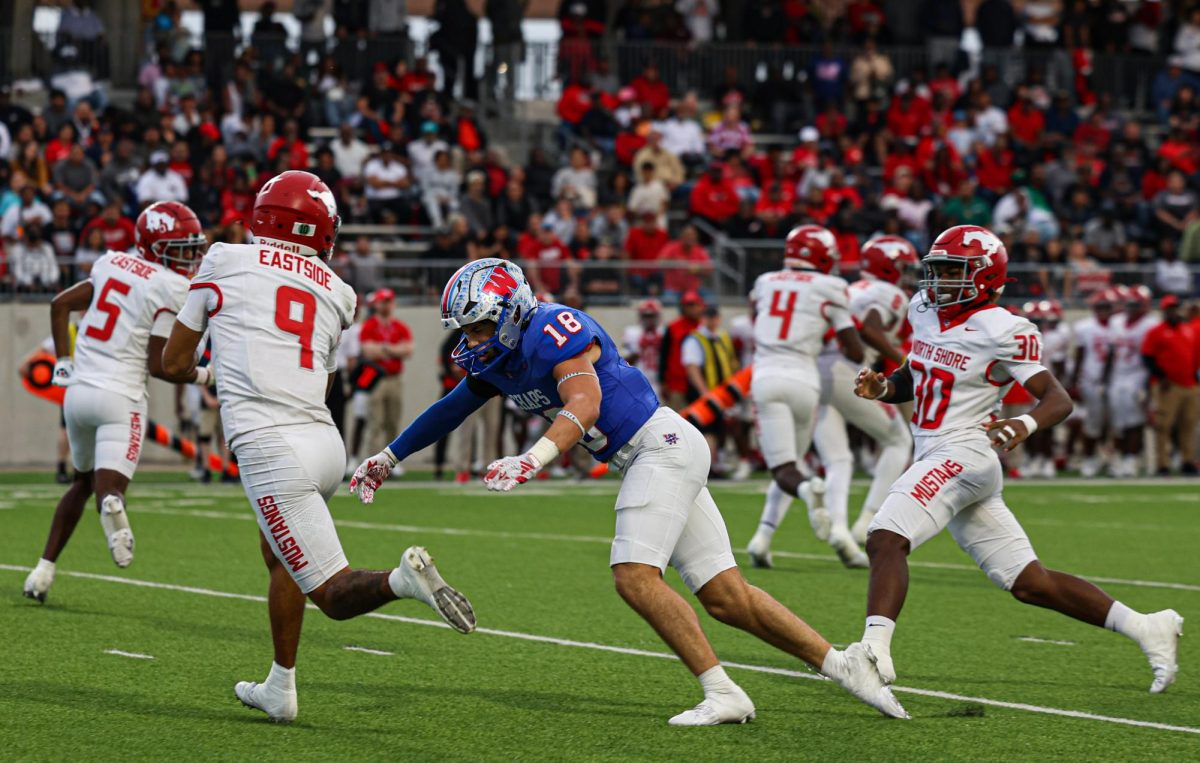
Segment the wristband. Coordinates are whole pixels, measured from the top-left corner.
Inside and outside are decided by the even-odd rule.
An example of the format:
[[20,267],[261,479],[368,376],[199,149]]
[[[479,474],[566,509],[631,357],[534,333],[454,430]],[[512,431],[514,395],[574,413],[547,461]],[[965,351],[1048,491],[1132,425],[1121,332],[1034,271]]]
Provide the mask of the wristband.
[[587,432],[580,421],[577,416],[568,410],[564,409],[558,412],[557,416],[563,417],[573,422],[579,429],[582,437],[586,436]]
[[384,448],[380,455],[387,459],[392,467],[394,467],[398,464],[399,460],[392,452],[390,446]]
[[215,380],[214,375],[209,367],[199,367],[195,369],[196,375],[194,383],[203,386],[211,386]]
[[1038,423],[1030,414],[1024,414],[1017,417],[1014,419],[1020,421],[1026,426],[1029,437],[1032,435],[1038,430]]
[[56,359],[56,363],[63,363],[72,361],[70,356],[61,356]]
[[558,446],[548,438],[543,436],[534,445],[526,454],[535,461],[537,467],[539,468],[553,461],[560,453]]

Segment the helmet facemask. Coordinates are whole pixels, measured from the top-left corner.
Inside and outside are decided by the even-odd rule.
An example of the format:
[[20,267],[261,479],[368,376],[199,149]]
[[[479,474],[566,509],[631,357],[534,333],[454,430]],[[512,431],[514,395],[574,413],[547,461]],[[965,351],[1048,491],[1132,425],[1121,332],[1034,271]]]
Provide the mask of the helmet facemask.
[[980,295],[973,276],[972,260],[978,259],[940,253],[927,255],[922,261],[923,277],[918,283],[918,288],[923,289],[929,302],[936,310],[957,305],[965,305],[975,302]]
[[182,238],[168,239],[160,239],[150,245],[150,250],[164,266],[174,271],[189,277],[195,273],[206,250],[208,242],[203,233],[191,233]]

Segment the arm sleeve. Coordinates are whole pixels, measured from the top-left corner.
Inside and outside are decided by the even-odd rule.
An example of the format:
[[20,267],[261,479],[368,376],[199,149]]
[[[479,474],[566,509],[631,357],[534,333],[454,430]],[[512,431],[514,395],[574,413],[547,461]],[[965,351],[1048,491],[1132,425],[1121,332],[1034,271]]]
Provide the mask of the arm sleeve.
[[202,332],[206,329],[209,316],[213,311],[213,307],[210,303],[214,302],[216,293],[207,288],[200,288],[194,286],[188,295],[183,307],[177,317],[178,321],[194,331]]
[[470,377],[464,379],[448,394],[434,403],[415,419],[387,448],[400,461],[436,442],[448,432],[458,428],[470,414],[481,408],[491,396],[476,391],[475,386],[482,390],[487,388],[477,384],[473,385]]
[[683,340],[681,348],[681,360],[684,365],[693,365],[703,367],[705,361],[703,349],[699,341],[696,337],[689,335]]

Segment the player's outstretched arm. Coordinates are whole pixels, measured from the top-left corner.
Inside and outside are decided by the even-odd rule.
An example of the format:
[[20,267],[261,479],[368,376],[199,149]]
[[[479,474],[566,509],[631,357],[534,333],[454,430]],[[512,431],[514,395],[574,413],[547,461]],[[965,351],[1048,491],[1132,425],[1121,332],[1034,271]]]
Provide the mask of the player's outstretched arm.
[[839,330],[836,334],[841,352],[846,358],[855,363],[859,363],[863,361],[865,354],[863,347],[863,341],[858,330],[852,326]]
[[88,310],[93,296],[93,288],[90,280],[84,280],[61,292],[51,301],[51,326],[56,358],[52,381],[57,386],[68,386],[73,380],[74,367],[70,355],[70,316],[71,312]]
[[1040,401],[1029,413],[1010,419],[1002,419],[982,425],[993,442],[1007,452],[1012,450],[1039,429],[1054,426],[1067,418],[1073,410],[1073,404],[1067,392],[1050,371],[1046,370],[1039,373],[1029,379],[1023,386]]
[[484,382],[467,377],[462,380],[451,392],[434,403],[422,413],[389,445],[380,452],[364,460],[357,468],[350,482],[349,488],[365,505],[373,502],[374,493],[388,477],[393,467],[412,454],[424,449],[460,426],[469,417],[499,391]]
[[600,357],[601,348],[594,343],[587,351],[576,357],[559,363],[554,367],[553,374],[558,384],[558,391],[564,405],[543,437],[526,454],[502,458],[489,465],[484,481],[490,490],[507,491],[533,478],[542,468],[581,440],[599,418],[602,393],[593,363]]
[[868,368],[861,369],[855,381],[855,394],[863,398],[893,404],[903,403],[913,400],[913,381],[908,364],[906,362],[889,376]]

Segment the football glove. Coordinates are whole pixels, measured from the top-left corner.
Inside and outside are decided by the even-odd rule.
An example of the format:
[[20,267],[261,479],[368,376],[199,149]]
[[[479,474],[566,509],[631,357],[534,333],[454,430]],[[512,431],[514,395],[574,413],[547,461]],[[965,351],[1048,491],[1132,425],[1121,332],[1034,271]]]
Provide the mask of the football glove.
[[356,493],[363,504],[373,503],[375,491],[385,482],[398,461],[387,447],[379,453],[366,459],[359,465],[351,479],[349,488],[352,493]]
[[62,387],[66,387],[70,385],[75,381],[74,377],[75,369],[73,360],[68,357],[63,357],[58,359],[55,365],[52,376],[52,382],[55,386]]
[[488,489],[493,491],[508,492],[518,485],[526,482],[536,476],[543,466],[542,462],[530,451],[520,456],[513,456],[502,458],[491,463],[484,477],[484,482]]

